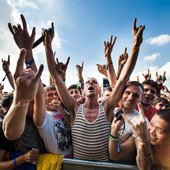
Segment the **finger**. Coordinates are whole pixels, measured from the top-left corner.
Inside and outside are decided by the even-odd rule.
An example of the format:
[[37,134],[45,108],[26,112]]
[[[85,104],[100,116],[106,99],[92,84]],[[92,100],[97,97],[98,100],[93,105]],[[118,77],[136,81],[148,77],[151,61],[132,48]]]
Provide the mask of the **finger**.
[[83,70],[84,62],[82,62],[82,66],[81,66]]
[[115,37],[113,42],[113,46],[115,44],[117,37]]
[[136,30],[136,23],[137,19],[135,17],[133,24],[133,30]]
[[104,46],[106,46],[106,41],[104,41]]
[[125,47],[124,51],[124,55],[127,54],[127,47]]
[[31,37],[32,41],[34,42],[35,37],[36,33],[36,29],[37,28],[33,27]]
[[14,35],[15,33],[11,24],[12,23],[8,23],[8,27],[11,33]]
[[111,35],[110,39],[110,43],[112,46],[113,39],[113,35]]
[[57,57],[56,60],[56,64],[59,64],[59,61]]
[[15,26],[13,26],[13,29],[15,33],[19,34],[20,33],[17,27]]
[[158,76],[158,72],[156,72],[156,76]]
[[51,26],[53,32],[54,34],[54,23],[52,21]]
[[138,104],[139,116],[143,119],[141,120],[145,120],[145,117],[143,109],[141,103]]
[[10,55],[8,55],[8,61],[7,61],[10,65]]
[[19,24],[17,24],[17,27],[20,32],[22,31],[21,25]]
[[22,48],[20,51],[20,53],[17,63],[15,73],[15,75],[21,75],[23,72],[23,67],[25,59],[26,54],[26,50]]
[[40,78],[42,74],[44,68],[45,67],[41,64],[37,73],[36,74],[34,81],[35,82],[37,82]]
[[165,70],[164,72],[164,76],[165,76],[166,72]]
[[70,57],[68,57],[65,65],[66,67],[69,63],[70,59]]
[[24,15],[21,14],[21,16],[20,14],[22,22],[23,28],[23,30],[27,30],[27,25]]

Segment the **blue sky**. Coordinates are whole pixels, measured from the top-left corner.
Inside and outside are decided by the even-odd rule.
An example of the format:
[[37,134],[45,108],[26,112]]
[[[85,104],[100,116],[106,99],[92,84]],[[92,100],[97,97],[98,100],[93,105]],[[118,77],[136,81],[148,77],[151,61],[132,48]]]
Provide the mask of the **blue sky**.
[[[130,80],[136,80],[137,74],[142,82],[143,80],[142,73],[146,73],[149,68],[154,80],[157,71],[160,75],[166,70],[167,81],[164,83],[170,90],[170,71],[167,69],[170,68],[169,52],[170,42],[170,24],[169,20],[170,16],[170,0],[140,0],[142,1],[131,0],[59,0],[0,0],[0,57],[6,60],[9,53],[11,56],[11,71],[14,72],[17,58],[19,51],[14,42],[12,36],[7,27],[8,22],[11,22],[12,24],[21,23],[20,18],[20,14],[23,13],[27,21],[29,30],[36,26],[36,40],[41,34],[41,29],[50,27],[52,20],[55,25],[55,37],[53,45],[53,48],[60,61],[65,62],[69,55],[71,58],[67,73],[66,81],[67,85],[77,82],[78,79],[76,73],[76,64],[81,64],[84,60],[84,70],[83,74],[85,79],[92,76],[96,77],[101,84],[103,76],[97,71],[96,64],[104,64],[104,47],[103,42],[109,40],[110,35],[117,36],[117,40],[112,53],[112,57],[115,68],[117,71],[117,63],[118,57],[124,50],[126,46],[130,54],[133,41],[131,28],[134,18],[137,17],[137,25],[144,24],[146,28],[143,35],[144,39],[140,51],[138,60]],[[45,69],[42,76],[43,83],[48,84],[49,76],[46,64],[44,49],[43,45],[41,43],[33,52],[37,65],[44,64]],[[7,80],[5,80],[5,90],[11,90]],[[4,78],[4,73],[0,67],[0,79]]]

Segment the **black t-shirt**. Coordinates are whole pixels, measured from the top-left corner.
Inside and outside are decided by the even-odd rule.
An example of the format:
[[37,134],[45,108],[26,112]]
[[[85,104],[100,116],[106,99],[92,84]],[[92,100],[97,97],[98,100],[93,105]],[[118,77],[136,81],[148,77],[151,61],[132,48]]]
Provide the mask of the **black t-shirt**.
[[2,121],[0,121],[0,150],[8,150],[9,151],[10,150],[12,145],[12,141],[9,141],[4,135],[2,128]]

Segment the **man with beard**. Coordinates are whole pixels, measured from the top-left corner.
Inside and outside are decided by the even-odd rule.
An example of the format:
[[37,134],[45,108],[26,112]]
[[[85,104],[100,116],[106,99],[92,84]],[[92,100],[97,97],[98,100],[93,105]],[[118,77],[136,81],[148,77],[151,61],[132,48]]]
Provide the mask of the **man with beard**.
[[157,96],[158,92],[159,92],[157,83],[153,80],[149,79],[151,80],[146,80],[142,83],[143,85],[144,90],[144,94],[141,102],[142,108],[146,117],[147,117],[150,122],[151,119],[157,111],[157,109],[156,108],[152,106],[154,100]]

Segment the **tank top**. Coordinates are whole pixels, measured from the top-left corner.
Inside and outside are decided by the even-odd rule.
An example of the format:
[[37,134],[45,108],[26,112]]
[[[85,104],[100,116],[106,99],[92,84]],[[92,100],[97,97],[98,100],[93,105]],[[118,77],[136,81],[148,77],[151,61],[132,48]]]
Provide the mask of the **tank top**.
[[110,131],[111,129],[111,123],[107,121],[105,113],[103,106],[99,103],[99,112],[98,116],[96,120],[92,122],[87,121],[84,116],[83,111],[83,105],[80,105],[75,120],[71,126],[72,135],[73,145],[74,158],[86,160],[103,161],[109,161],[108,144]]

